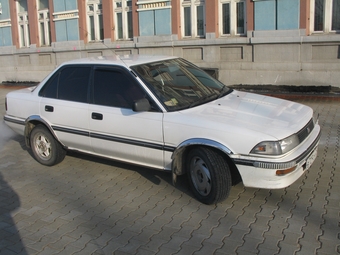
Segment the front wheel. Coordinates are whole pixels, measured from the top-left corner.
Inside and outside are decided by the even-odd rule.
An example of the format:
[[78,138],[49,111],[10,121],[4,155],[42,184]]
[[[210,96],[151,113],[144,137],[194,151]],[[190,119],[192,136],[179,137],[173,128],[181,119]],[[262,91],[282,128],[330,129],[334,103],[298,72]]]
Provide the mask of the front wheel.
[[197,199],[201,202],[205,204],[215,204],[222,201],[228,197],[231,187],[231,176],[229,167],[226,161],[222,155],[209,148],[202,147],[198,147],[191,150],[188,155],[187,162],[187,172],[191,189]]
[[64,150],[59,142],[55,140],[51,133],[42,125],[37,125],[32,131],[30,137],[30,143],[33,154],[36,160],[40,163],[44,165],[49,166],[55,165],[61,162],[64,158],[67,152]]

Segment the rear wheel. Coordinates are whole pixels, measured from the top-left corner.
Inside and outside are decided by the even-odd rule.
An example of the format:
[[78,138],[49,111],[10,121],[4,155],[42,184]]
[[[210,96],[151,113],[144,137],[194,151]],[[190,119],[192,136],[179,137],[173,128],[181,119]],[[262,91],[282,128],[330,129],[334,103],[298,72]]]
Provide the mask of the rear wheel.
[[231,176],[229,167],[226,160],[224,159],[222,155],[209,148],[201,147],[197,147],[190,151],[188,155],[187,162],[187,172],[190,184],[192,191],[197,199],[201,202],[207,204],[215,204],[222,201],[228,197],[231,187]]
[[51,166],[60,163],[64,158],[67,152],[64,150],[59,142],[55,140],[51,133],[47,129],[47,128],[42,125],[37,125],[32,131],[30,137],[30,143],[33,154],[36,160],[40,163],[47,166]]

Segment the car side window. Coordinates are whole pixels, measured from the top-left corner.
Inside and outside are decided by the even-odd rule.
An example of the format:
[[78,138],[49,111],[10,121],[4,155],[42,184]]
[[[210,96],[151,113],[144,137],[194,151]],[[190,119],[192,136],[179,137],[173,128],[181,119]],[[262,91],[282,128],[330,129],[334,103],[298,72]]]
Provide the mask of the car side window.
[[91,67],[87,66],[70,66],[64,68],[56,73],[47,83],[40,92],[39,95],[44,97],[53,98],[78,102],[87,102],[88,88]]
[[89,79],[91,68],[89,67],[69,67],[71,68],[66,68],[61,72],[59,80],[58,93],[58,98],[60,99],[79,102],[87,102],[87,98]]
[[142,88],[125,73],[119,70],[107,69],[95,69],[94,76],[94,87],[93,94],[94,103],[100,105],[132,109],[133,104],[135,100],[141,99],[145,97],[145,93]]
[[50,79],[39,92],[39,96],[50,98],[57,98],[58,84],[60,73],[60,71],[53,76]]

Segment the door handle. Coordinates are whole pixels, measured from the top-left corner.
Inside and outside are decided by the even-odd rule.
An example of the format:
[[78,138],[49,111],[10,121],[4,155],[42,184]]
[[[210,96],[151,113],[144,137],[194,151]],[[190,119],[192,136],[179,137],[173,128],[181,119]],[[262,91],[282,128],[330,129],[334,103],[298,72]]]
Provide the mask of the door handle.
[[45,105],[45,111],[48,112],[53,112],[54,111],[54,107],[53,106]]
[[103,115],[102,114],[93,112],[92,115],[92,119],[97,120],[103,120]]

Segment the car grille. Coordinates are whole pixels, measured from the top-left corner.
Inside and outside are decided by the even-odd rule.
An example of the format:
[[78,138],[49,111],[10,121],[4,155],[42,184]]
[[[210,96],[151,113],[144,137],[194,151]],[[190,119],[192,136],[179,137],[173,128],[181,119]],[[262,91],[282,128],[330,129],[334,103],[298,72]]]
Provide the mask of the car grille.
[[300,130],[297,134],[300,144],[301,143],[307,138],[314,128],[314,123],[313,118],[312,118],[305,127]]

